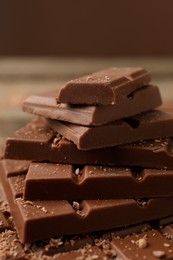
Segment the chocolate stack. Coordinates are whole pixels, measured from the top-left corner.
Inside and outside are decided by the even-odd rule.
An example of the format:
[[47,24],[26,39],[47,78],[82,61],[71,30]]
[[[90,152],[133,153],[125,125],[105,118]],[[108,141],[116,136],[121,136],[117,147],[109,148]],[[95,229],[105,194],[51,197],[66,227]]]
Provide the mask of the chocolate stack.
[[154,109],[162,104],[158,88],[150,84],[151,74],[142,68],[110,68],[69,82],[59,90],[28,97],[23,105],[23,110],[39,116],[7,138],[5,149],[5,159],[1,161],[1,179],[15,223],[20,240],[25,243],[60,235],[85,233],[122,227],[171,216],[173,215],[173,172],[168,169],[173,169],[172,140],[169,136],[173,136],[173,114]]

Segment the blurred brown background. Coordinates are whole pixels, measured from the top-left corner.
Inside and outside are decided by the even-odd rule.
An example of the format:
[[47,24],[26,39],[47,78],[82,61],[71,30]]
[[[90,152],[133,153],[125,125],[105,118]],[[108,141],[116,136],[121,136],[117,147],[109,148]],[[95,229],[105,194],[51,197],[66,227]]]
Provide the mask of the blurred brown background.
[[172,31],[173,19],[173,0],[152,0],[148,1],[144,0],[75,0],[66,0],[61,1],[55,0],[48,1],[46,0],[5,0],[0,0],[0,55],[59,55],[63,56],[76,55],[88,56],[137,55],[173,55],[173,35]]
[[107,67],[114,66],[140,66],[150,70],[153,76],[153,83],[159,86],[162,94],[164,103],[172,103],[173,98],[173,1],[171,0],[97,0],[65,0],[61,1],[55,0],[0,0],[0,127],[0,141],[9,134],[29,120],[32,116],[26,114],[21,111],[22,102],[28,95],[41,92],[46,90],[60,87],[69,79]]

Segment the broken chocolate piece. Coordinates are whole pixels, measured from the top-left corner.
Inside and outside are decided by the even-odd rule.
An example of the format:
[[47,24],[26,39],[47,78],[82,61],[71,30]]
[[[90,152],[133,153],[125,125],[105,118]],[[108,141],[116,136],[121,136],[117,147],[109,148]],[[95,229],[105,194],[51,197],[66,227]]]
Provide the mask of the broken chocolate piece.
[[60,134],[67,139],[75,143],[79,150],[88,150],[107,147],[111,147],[117,145],[124,144],[141,140],[148,139],[165,137],[173,135],[173,114],[160,111],[161,110],[154,110],[149,112],[143,113],[139,115],[114,122],[106,125],[95,127],[87,127],[59,121],[50,119],[46,119],[47,122],[52,129]]
[[[148,230],[150,231],[146,231],[141,234],[137,234],[131,235],[127,237],[124,240],[123,238],[117,239],[116,238],[112,240],[111,245],[112,247],[122,259],[155,259],[159,259],[163,257],[166,259],[170,259],[173,258],[172,241],[170,242],[165,238],[156,230]],[[138,245],[142,245],[142,243],[138,241],[143,241],[144,246],[140,246]],[[170,246],[165,246],[168,245]]]
[[78,209],[73,207],[70,201],[65,200],[33,201],[28,201],[23,199],[20,194],[16,195],[16,189],[13,185],[13,182],[9,183],[10,177],[6,177],[7,175],[2,164],[1,165],[1,173],[0,177],[8,200],[9,206],[13,214],[14,221],[20,238],[22,242],[30,242],[41,239],[48,238],[59,235],[72,234],[77,234],[102,230],[106,230],[112,228],[126,226],[173,215],[173,211],[172,207],[173,199],[171,198],[148,199],[147,204],[143,206],[133,199],[105,200],[80,200]]
[[59,163],[78,164],[112,165],[121,166],[136,166],[152,168],[169,169],[173,169],[173,137],[149,140],[103,149],[98,149],[86,151],[78,150],[76,146],[71,142],[54,133],[50,128],[45,125],[41,118],[39,119],[35,119],[22,128],[13,133],[12,135],[7,138],[5,150],[5,158],[20,160],[45,161],[55,162]]
[[24,111],[27,112],[53,119],[65,121],[81,125],[102,125],[120,119],[138,114],[155,108],[161,104],[161,98],[158,87],[153,86],[148,86],[135,90],[130,96],[124,97],[114,105],[100,106],[78,106],[66,104],[57,104],[55,97],[57,92],[58,91],[53,91],[38,95],[33,95],[29,97],[24,101],[23,108]]
[[[152,222],[115,229],[87,234],[81,235],[56,237],[37,241],[31,244],[22,244],[15,229],[13,229],[13,225],[0,230],[0,239],[1,243],[0,258],[4,260],[11,259],[46,259],[44,260],[59,259],[70,260],[75,258],[79,260],[84,259],[102,259],[104,258],[108,260],[125,258],[129,259],[131,254],[136,257],[139,253],[141,259],[158,259],[150,252],[160,251],[164,251],[166,259],[172,259],[173,247],[172,237],[173,232],[172,217],[166,223],[167,226],[159,227],[159,223],[165,221],[161,219],[160,222]],[[139,248],[137,241],[141,239],[146,239],[147,243],[147,247],[143,248]],[[6,203],[0,196],[1,200],[0,199],[1,210],[3,207],[6,212]],[[7,222],[11,219],[11,215],[9,215]],[[130,252],[124,248],[131,248]]]
[[65,86],[61,88],[57,97],[58,102],[64,103],[77,104],[85,104],[90,105],[97,104],[106,105],[118,103],[123,97],[127,97],[129,95],[135,90],[149,83],[151,79],[151,76],[149,72],[142,68],[109,68],[104,70],[96,72],[90,75],[84,76],[67,82]]
[[[84,166],[80,169],[68,164],[62,164],[40,163],[36,162],[31,164],[25,178],[24,197],[29,200],[63,200],[61,199],[70,200],[95,199],[109,199],[132,198],[141,198],[164,197],[173,197],[173,170],[159,170],[153,169],[131,168],[122,168],[103,166],[96,166],[88,165]],[[76,170],[79,174],[75,174]],[[18,175],[17,171],[15,175]]]

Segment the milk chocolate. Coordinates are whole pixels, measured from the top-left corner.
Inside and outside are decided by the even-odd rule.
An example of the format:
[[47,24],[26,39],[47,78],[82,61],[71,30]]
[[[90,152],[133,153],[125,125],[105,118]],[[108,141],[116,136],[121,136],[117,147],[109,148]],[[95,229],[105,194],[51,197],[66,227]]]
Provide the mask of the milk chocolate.
[[4,157],[11,159],[21,160],[44,161],[55,162],[59,163],[80,164],[110,165],[123,166],[137,166],[162,169],[163,168],[173,169],[173,155],[172,151],[173,143],[173,137],[143,141],[109,148],[103,149],[98,149],[86,151],[78,150],[76,146],[71,142],[54,133],[42,120],[43,119],[39,118],[32,121],[22,128],[13,133],[6,141],[5,152]]
[[84,76],[77,79],[72,80],[66,83],[64,87],[61,88],[57,97],[57,101],[62,103],[79,104],[96,105],[94,104],[108,105],[117,103],[122,100],[122,98],[130,95],[135,90],[143,86],[148,84],[151,80],[151,76],[149,72],[142,68],[109,68],[104,70],[96,72],[90,75]]
[[[77,259],[104,259],[108,260],[117,259],[129,259],[139,255],[141,259],[160,259],[155,255],[160,254],[164,255],[164,259],[171,259],[173,256],[173,224],[173,217],[166,218],[146,223],[120,228],[80,235],[71,235],[51,238],[37,241],[30,244],[22,244],[15,229],[13,228],[14,224],[7,206],[0,189],[0,216],[2,213],[3,219],[0,226],[0,239],[1,243],[0,258],[4,260],[11,259],[21,260],[32,259],[43,259],[47,260],[56,259],[66,260]],[[130,248],[129,251],[125,249]],[[160,225],[161,222],[162,228]]]
[[171,247],[172,247],[172,243],[168,242],[168,241],[165,236],[164,238],[157,230],[148,230],[150,231],[146,231],[141,234],[136,234],[129,236],[124,239],[120,238],[121,239],[114,238],[111,243],[112,248],[116,251],[120,258],[121,259],[154,259],[152,260],[159,259],[169,259],[173,258],[173,251]]
[[[0,177],[6,194],[10,209],[11,209],[19,237],[22,242],[30,242],[59,235],[72,234],[77,234],[102,230],[106,230],[111,228],[122,227],[143,222],[173,215],[173,207],[172,209],[173,198],[165,198],[142,200],[127,199],[111,200],[86,200],[78,201],[56,200],[32,201],[24,200],[21,194],[18,193],[18,189],[16,189],[16,182],[10,181],[11,177],[5,177],[9,174],[5,173],[7,170],[1,163],[1,173]],[[17,183],[21,188],[23,184],[20,185],[20,177]]]
[[122,168],[102,166],[97,166],[87,165],[79,168],[69,164],[62,164],[38,163],[31,164],[25,178],[24,197],[29,200],[63,200],[61,199],[70,200],[95,199],[109,199],[132,198],[141,198],[164,197],[173,197],[173,170],[159,170],[153,169],[131,168]]
[[132,142],[147,139],[158,138],[165,137],[173,135],[173,114],[171,113],[162,112],[161,110],[154,110],[149,112],[143,113],[139,115],[114,122],[106,125],[95,127],[89,127],[77,125],[70,123],[50,119],[46,119],[47,122],[53,130],[72,142],[74,142],[79,150],[88,150],[113,146]]
[[[11,226],[9,226],[4,230],[0,230],[0,239],[1,243],[0,258],[4,260],[11,259],[21,260],[32,259],[43,259],[47,260],[56,259],[64,260],[81,259],[104,259],[108,260],[117,259],[129,259],[140,255],[140,259],[158,259],[155,255],[161,252],[164,254],[164,259],[171,259],[173,256],[173,244],[172,240],[173,228],[169,221],[164,227],[160,228],[158,224],[153,223],[143,223],[145,224],[131,226],[124,228],[115,229],[106,231],[92,233],[84,235],[68,236],[55,237],[46,240],[42,240],[29,244],[22,244],[15,229]],[[4,200],[0,202],[4,205]],[[130,248],[129,251],[125,249]]]
[[30,96],[24,101],[23,108],[24,111],[49,118],[59,120],[65,121],[81,125],[101,125],[123,118],[132,116],[155,108],[161,104],[161,98],[160,93],[158,88],[154,86],[147,86],[136,90],[129,96],[123,97],[119,97],[123,99],[122,100],[113,105],[99,106],[84,106],[65,104],[57,104],[55,97],[58,91],[51,91],[38,95]]

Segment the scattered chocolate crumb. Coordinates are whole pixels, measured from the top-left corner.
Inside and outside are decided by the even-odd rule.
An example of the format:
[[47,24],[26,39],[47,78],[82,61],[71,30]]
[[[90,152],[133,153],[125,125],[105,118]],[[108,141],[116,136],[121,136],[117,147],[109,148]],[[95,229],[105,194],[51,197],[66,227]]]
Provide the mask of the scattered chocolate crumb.
[[74,201],[73,202],[73,208],[77,210],[80,210],[80,204],[78,202]]
[[88,76],[86,79],[86,81],[88,81],[93,80],[92,76]]
[[111,247],[111,246],[109,241],[104,239],[105,240],[99,240],[97,241],[96,239],[95,244],[101,248],[101,249],[105,250],[109,250]]
[[166,257],[165,256],[165,252],[160,250],[156,250],[158,251],[153,251],[153,255],[158,258]]
[[42,207],[41,210],[46,213],[49,211],[44,207]]
[[136,241],[136,243],[139,247],[140,248],[142,249],[147,247],[148,245],[147,241],[145,237],[142,238]]
[[26,200],[28,201],[25,201],[26,204],[34,206],[32,205],[34,205],[32,201]]
[[116,251],[112,249],[106,249],[108,250],[104,250],[104,253],[108,256],[112,258],[112,257],[116,257],[117,255]]
[[78,176],[80,176],[81,175],[80,170],[78,167],[75,171],[75,175]]
[[58,135],[53,139],[53,141],[51,145],[53,147],[57,147],[59,143],[60,139],[61,141],[61,137],[62,136]]
[[167,243],[162,244],[165,246],[163,247],[170,247],[170,245],[171,244]]
[[163,233],[163,234],[167,239],[171,240],[172,239],[172,235],[168,233]]
[[49,243],[50,247],[54,247],[58,248],[59,246],[63,245],[63,241],[61,239],[63,238],[55,238],[57,239],[51,238]]
[[143,199],[137,199],[137,203],[142,206],[146,206],[147,205],[147,201],[146,201]]

